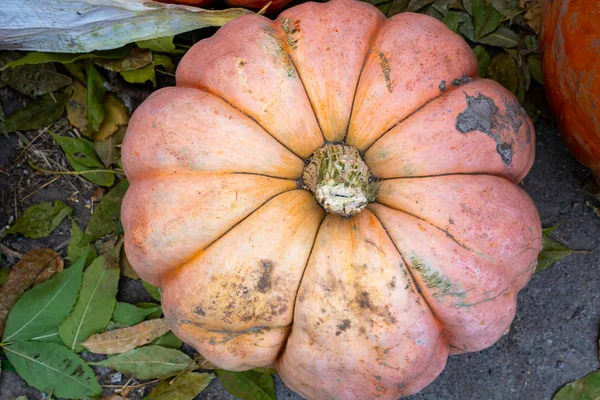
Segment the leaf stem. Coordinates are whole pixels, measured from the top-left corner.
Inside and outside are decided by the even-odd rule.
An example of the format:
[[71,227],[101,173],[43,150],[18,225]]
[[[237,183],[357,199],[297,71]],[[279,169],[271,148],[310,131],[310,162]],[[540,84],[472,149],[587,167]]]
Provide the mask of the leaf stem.
[[40,172],[49,174],[64,175],[83,175],[89,173],[98,173],[100,172],[111,173],[125,176],[125,173],[120,170],[100,169],[81,171],[58,171],[48,170],[40,167],[34,164],[33,162],[29,161],[30,167]]

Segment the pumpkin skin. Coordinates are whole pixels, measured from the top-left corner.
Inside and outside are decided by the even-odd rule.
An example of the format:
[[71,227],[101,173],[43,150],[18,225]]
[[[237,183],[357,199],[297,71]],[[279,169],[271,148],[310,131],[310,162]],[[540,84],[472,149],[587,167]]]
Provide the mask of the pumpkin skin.
[[600,102],[600,49],[598,42],[600,31],[598,23],[600,16],[600,3],[596,1],[577,0],[545,1],[542,34],[540,40],[540,46],[544,75],[545,89],[552,109],[558,121],[561,132],[570,150],[580,162],[590,168],[597,182],[600,183],[600,113],[598,109]]
[[[352,0],[334,0],[327,3],[306,3],[284,11],[276,21],[250,14],[226,24],[215,35],[192,46],[177,68],[177,86],[154,92],[133,114],[122,148],[123,165],[131,185],[121,207],[128,259],[142,278],[163,289],[163,309],[175,333],[221,369],[240,370],[266,366],[276,368],[286,385],[307,399],[394,399],[418,392],[443,371],[448,355],[481,350],[493,344],[507,331],[515,314],[517,294],[531,278],[541,246],[541,223],[533,202],[517,184],[533,165],[535,141],[533,125],[512,94],[495,82],[477,78],[477,62],[469,46],[440,22],[425,15],[406,13],[387,19],[373,6]],[[326,212],[300,183],[307,158],[329,142],[343,142],[360,150],[372,174],[380,180],[377,199],[349,218]]]

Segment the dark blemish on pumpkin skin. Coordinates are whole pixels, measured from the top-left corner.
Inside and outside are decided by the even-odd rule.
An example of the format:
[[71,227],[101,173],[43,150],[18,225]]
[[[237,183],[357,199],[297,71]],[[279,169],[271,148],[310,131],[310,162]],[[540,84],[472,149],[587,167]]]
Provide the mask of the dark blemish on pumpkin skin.
[[439,90],[443,92],[447,91],[447,87],[446,82],[445,80],[442,80],[439,86]]
[[389,93],[393,93],[393,87],[391,81],[390,74],[391,70],[389,62],[387,58],[383,52],[379,52],[378,54],[380,61],[380,63],[384,77],[385,81],[386,87]]
[[281,26],[285,34],[286,43],[291,49],[296,50],[298,46],[298,39],[292,36],[297,33],[300,32],[299,21],[295,22],[293,28],[288,17],[281,21]]
[[471,77],[465,76],[463,74],[463,76],[457,79],[454,79],[451,84],[452,84],[452,86],[456,87],[472,82],[473,79]]
[[365,291],[359,293],[356,300],[360,308],[367,309],[373,311],[373,306],[370,301],[369,297],[369,293]]
[[393,290],[394,289],[396,288],[396,277],[395,275],[389,283],[388,281],[388,288]]
[[359,329],[359,333],[364,334],[366,333],[366,329],[364,327],[360,327]]
[[477,97],[467,96],[467,108],[457,116],[456,123],[456,129],[463,134],[474,131],[479,131],[484,133],[496,141],[496,150],[505,165],[511,165],[513,154],[512,144],[508,143],[502,141],[499,133],[504,127],[504,123],[503,118],[493,100],[480,94]]
[[260,278],[257,284],[257,289],[260,293],[264,293],[272,287],[271,280],[271,276],[273,269],[273,265],[272,261],[268,260],[261,260],[260,262],[263,270]]
[[205,316],[206,314],[202,307],[203,306],[197,306],[194,310],[195,313],[201,316]]
[[344,319],[341,323],[336,325],[336,328],[339,330],[336,332],[336,336],[338,336],[343,332],[347,330],[351,327],[351,321],[348,319]]

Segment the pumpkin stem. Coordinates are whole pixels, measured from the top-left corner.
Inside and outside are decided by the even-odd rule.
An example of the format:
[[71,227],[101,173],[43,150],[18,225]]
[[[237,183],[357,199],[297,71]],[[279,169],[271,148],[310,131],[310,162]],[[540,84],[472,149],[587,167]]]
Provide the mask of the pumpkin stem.
[[374,201],[378,194],[379,187],[357,149],[352,146],[337,144],[327,144],[314,152],[309,163],[304,169],[303,178],[304,187],[314,195],[318,203],[328,212],[348,217],[356,214],[366,207],[368,203]]

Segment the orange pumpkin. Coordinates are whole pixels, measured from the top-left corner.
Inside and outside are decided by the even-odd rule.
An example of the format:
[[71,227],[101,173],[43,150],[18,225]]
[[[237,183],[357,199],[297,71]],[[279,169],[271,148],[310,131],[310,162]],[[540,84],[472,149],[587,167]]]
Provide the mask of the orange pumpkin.
[[597,182],[600,183],[600,27],[600,2],[585,0],[555,0],[545,2],[543,25],[540,46],[542,57],[545,87],[551,107],[558,121],[561,132],[569,148],[579,161],[590,168]]
[[124,167],[131,184],[122,208],[128,258],[141,277],[163,289],[163,306],[174,332],[219,367],[235,371],[264,366],[275,367],[287,385],[307,399],[393,399],[419,391],[443,370],[448,355],[481,350],[493,344],[507,331],[515,313],[517,294],[531,277],[541,245],[541,224],[534,204],[517,183],[528,173],[534,158],[534,130],[531,122],[512,94],[493,81],[477,78],[477,61],[468,45],[439,21],[425,15],[406,13],[386,19],[374,6],[352,0],[335,0],[324,4],[306,3],[284,11],[275,22],[254,14],[234,20],[190,49],[177,68],[177,87],[164,88],[151,95],[132,116],[122,151]]

